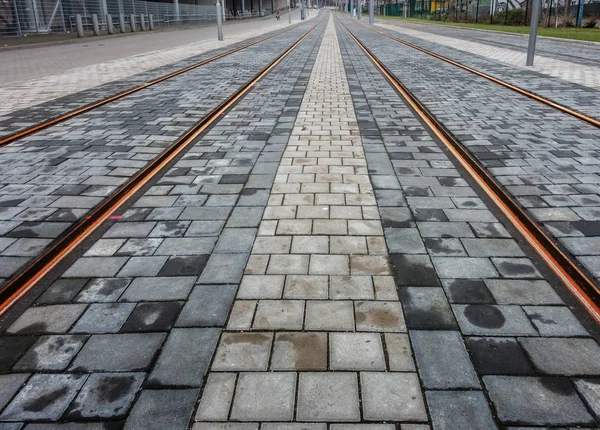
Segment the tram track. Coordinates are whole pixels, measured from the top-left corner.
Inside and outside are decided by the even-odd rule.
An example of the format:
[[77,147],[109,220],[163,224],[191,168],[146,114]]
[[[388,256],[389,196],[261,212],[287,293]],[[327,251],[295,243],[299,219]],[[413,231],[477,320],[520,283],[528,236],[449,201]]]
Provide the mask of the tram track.
[[124,184],[90,211],[50,245],[43,253],[39,255],[3,285],[0,289],[0,316],[4,315],[7,311],[82,244],[88,238],[121,208],[130,201],[154,178],[166,171],[175,159],[185,151],[212,126],[218,122],[243,97],[264,77],[317,28],[321,24],[318,23],[308,29],[304,34],[266,66],[192,127],[145,167],[134,175]]
[[128,96],[198,68],[268,40],[292,30],[297,26],[292,26],[284,30],[256,40],[252,42],[239,46],[207,59],[159,77],[143,84],[133,87],[101,100],[94,102],[47,120],[0,138],[0,148],[28,136],[93,110],[100,107]]
[[457,67],[468,72],[504,87],[552,108],[583,121],[600,129],[600,119],[595,118],[577,111],[559,103],[539,95],[535,93],[473,68],[451,59],[421,47],[409,42],[363,24],[359,23],[362,27],[416,50]]
[[471,153],[460,140],[455,137],[431,112],[375,55],[352,32],[339,18],[338,22],[376,67],[390,84],[408,105],[433,136],[441,142],[452,156],[465,170],[534,250],[550,269],[576,298],[596,321],[600,323],[600,288],[592,277],[583,269],[579,265],[571,255],[563,250],[559,244],[547,233],[538,224]]

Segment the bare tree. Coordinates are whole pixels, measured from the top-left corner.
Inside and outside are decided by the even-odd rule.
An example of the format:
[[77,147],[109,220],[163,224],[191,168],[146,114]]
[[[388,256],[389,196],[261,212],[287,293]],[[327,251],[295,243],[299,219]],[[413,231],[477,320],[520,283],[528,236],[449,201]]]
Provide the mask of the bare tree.
[[568,12],[569,0],[565,0],[564,16],[563,21],[563,27],[567,27],[568,17]]

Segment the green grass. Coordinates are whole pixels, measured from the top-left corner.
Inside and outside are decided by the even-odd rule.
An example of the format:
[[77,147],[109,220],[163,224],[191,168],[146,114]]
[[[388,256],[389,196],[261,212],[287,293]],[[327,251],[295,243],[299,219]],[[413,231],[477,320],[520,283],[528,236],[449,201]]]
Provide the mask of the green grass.
[[[496,24],[443,22],[424,19],[409,18],[407,19],[387,16],[387,17],[377,16],[379,18],[403,20],[411,22],[450,26],[488,30],[524,34],[529,34],[529,27],[523,26],[508,26]],[[545,27],[539,26],[537,35],[544,36],[587,41],[600,42],[600,29],[596,28],[591,29],[585,28],[563,28]]]

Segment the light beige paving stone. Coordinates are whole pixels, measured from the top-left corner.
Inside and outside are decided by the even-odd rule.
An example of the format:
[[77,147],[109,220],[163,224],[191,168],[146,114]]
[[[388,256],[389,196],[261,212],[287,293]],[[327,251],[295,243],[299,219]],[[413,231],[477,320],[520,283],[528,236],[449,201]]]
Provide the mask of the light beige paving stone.
[[259,372],[257,373],[241,373],[238,382],[231,412],[231,419],[239,421],[273,421],[277,420],[288,421],[292,419],[294,410],[296,378],[296,374],[287,372],[267,373]]
[[332,254],[367,254],[367,242],[365,237],[359,236],[332,236],[330,242],[330,249]]
[[330,372],[328,373],[299,373],[299,379],[297,417],[297,421],[316,421],[321,422],[326,421],[360,421],[357,373]]
[[256,423],[220,423],[198,422],[193,425],[192,430],[258,430],[260,424]]
[[373,282],[375,291],[376,299],[379,300],[398,300],[398,295],[394,279],[392,276],[373,276]]
[[407,334],[391,333],[385,333],[384,338],[389,364],[389,369],[392,371],[415,371],[415,365],[412,356],[412,352],[409,339]]
[[276,230],[278,227],[278,221],[274,220],[262,220],[259,226],[258,233],[256,233],[260,236],[271,236],[275,235]]
[[365,420],[374,421],[427,421],[427,415],[418,380],[416,373],[403,373],[361,372],[361,382],[363,409],[363,416]]
[[263,371],[267,369],[273,334],[269,333],[229,333],[227,332],[222,334],[219,344],[212,366],[212,370],[219,371]]
[[248,330],[251,328],[252,322],[257,304],[257,301],[253,300],[238,300],[234,302],[227,326],[227,330]]
[[305,423],[301,424],[295,423],[266,423],[261,426],[262,430],[327,430],[327,424],[323,423]]
[[286,278],[283,297],[287,299],[326,299],[328,296],[328,276],[324,275],[288,275]]
[[332,424],[330,426],[330,430],[388,430],[396,430],[396,427],[392,424]]
[[330,280],[330,299],[370,300],[374,299],[374,292],[372,278],[369,276],[332,276]]
[[258,304],[253,326],[254,329],[263,330],[267,329],[274,330],[286,329],[289,330],[298,330],[302,329],[303,318],[304,314],[304,301],[298,300],[261,300]]
[[247,265],[244,271],[244,274],[251,275],[256,275],[265,274],[269,258],[269,255],[250,255]]
[[290,252],[290,246],[292,238],[289,236],[258,236],[255,241],[252,250],[252,254],[285,254]]
[[374,255],[387,255],[388,254],[386,245],[385,240],[382,236],[372,236],[366,238],[367,242],[368,249],[368,253]]
[[292,253],[309,254],[327,254],[329,251],[329,236],[294,236],[293,238],[291,251]]
[[348,233],[347,221],[333,220],[327,220],[317,219],[313,221],[313,234],[330,235],[347,235]]
[[348,220],[348,233],[351,235],[361,235],[365,236],[368,235],[383,236],[383,231],[380,222],[375,220]]
[[267,206],[263,215],[263,219],[268,220],[290,219],[294,219],[296,214],[296,206]]
[[[244,275],[240,285],[237,297],[240,299],[249,299],[280,298],[282,293],[285,279],[285,276],[281,275]],[[271,260],[275,257],[274,255]]]
[[272,370],[327,370],[327,334],[311,332],[305,333],[283,332],[276,334],[271,365]]
[[350,258],[350,269],[352,275],[391,275],[391,270],[387,256],[357,255],[352,255]]
[[308,274],[309,255],[272,255],[267,270],[267,274]]
[[311,255],[309,273],[312,275],[346,275],[350,274],[349,259],[347,255]]
[[329,330],[354,331],[354,322],[353,305],[351,301],[306,301],[306,307],[305,328],[308,330]]
[[212,373],[208,377],[201,400],[199,404],[196,416],[196,421],[227,421],[234,393],[237,373]]
[[380,335],[375,333],[331,333],[329,337],[330,349],[330,366],[332,370],[386,370],[386,366],[383,348]]
[[362,210],[360,206],[330,206],[330,218],[335,219],[362,219]]
[[312,220],[280,220],[276,230],[276,235],[304,235],[311,234],[312,226]]
[[401,306],[399,302],[370,301],[355,302],[355,309],[356,327],[358,331],[396,332],[405,332],[406,328]]

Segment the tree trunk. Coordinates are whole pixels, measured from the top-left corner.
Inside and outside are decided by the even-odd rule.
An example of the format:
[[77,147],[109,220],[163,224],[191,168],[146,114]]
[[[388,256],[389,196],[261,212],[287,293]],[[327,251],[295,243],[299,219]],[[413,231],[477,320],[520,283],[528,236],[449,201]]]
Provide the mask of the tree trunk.
[[568,12],[569,0],[565,0],[564,16],[563,21],[563,27],[567,27],[568,16]]

